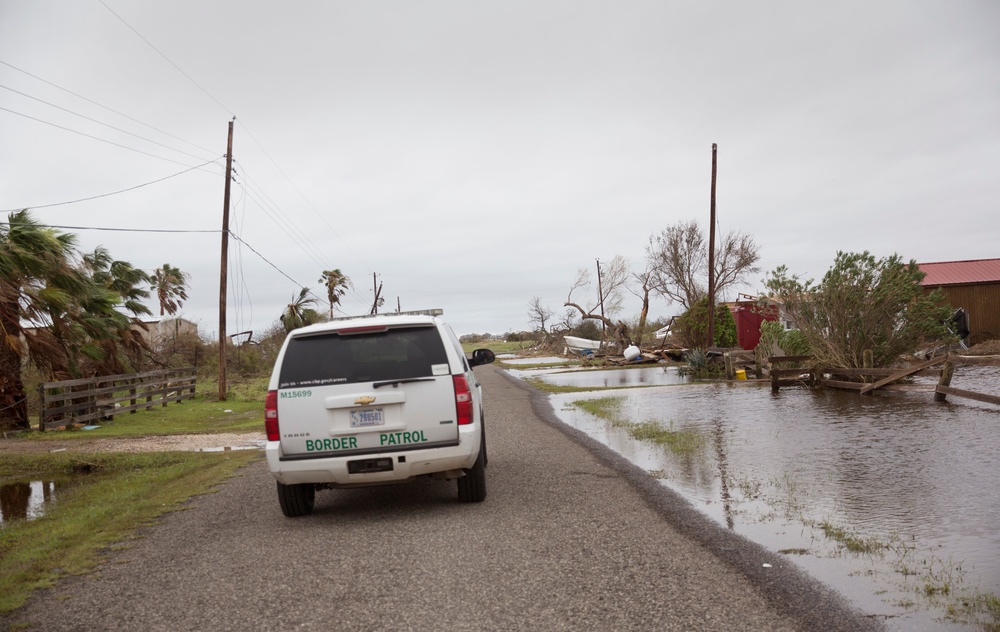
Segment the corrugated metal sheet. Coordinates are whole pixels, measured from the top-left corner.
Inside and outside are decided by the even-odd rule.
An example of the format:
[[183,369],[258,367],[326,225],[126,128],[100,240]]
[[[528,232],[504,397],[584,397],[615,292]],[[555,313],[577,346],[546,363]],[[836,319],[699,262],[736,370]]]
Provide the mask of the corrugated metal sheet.
[[919,268],[927,275],[920,285],[933,287],[942,286],[981,283],[1000,282],[1000,259],[975,260],[929,263],[919,263]]

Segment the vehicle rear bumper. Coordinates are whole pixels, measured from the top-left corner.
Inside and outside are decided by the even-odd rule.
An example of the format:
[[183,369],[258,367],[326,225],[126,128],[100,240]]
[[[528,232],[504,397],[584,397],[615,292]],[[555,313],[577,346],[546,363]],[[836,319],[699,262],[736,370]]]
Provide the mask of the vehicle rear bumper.
[[[269,469],[276,479],[283,484],[322,483],[337,487],[362,486],[403,482],[421,476],[454,470],[467,469],[473,466],[478,455],[480,443],[480,434],[478,425],[469,432],[462,432],[459,445],[404,451],[389,451],[373,454],[346,456],[336,456],[320,455],[314,458],[297,458],[284,461],[280,441],[270,441],[264,446]],[[389,471],[354,473],[348,472],[348,463],[354,461],[369,461],[386,458],[391,459],[393,469]]]

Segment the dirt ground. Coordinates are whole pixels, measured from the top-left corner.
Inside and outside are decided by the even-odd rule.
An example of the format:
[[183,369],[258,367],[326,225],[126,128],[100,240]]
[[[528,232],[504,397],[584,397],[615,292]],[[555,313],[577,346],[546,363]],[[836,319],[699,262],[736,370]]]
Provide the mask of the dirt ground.
[[191,451],[217,451],[224,450],[258,448],[264,445],[266,438],[263,433],[230,433],[226,434],[198,434],[136,437],[86,438],[59,440],[33,440],[26,438],[0,439],[0,453],[34,453],[68,451],[85,453],[110,452]]
[[965,352],[964,355],[974,355],[978,356],[987,355],[1000,355],[1000,339],[995,340],[990,340],[975,345]]

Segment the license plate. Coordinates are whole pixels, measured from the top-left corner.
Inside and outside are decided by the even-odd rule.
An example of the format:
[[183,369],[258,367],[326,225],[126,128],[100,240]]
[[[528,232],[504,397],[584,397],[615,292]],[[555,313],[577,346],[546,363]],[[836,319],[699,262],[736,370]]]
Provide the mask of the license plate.
[[373,408],[373,409],[351,410],[351,428],[357,428],[384,425],[385,422],[382,408]]

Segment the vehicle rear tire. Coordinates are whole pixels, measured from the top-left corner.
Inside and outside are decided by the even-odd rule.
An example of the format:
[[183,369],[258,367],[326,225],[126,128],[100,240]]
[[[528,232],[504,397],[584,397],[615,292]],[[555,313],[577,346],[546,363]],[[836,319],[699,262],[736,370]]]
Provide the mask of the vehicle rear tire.
[[467,470],[465,475],[457,479],[459,501],[467,503],[485,501],[486,493],[485,462],[485,441],[483,438],[479,453],[473,467]]
[[311,514],[314,508],[315,490],[315,484],[297,484],[287,485],[277,482],[277,488],[279,503],[283,513],[287,517],[297,517]]

